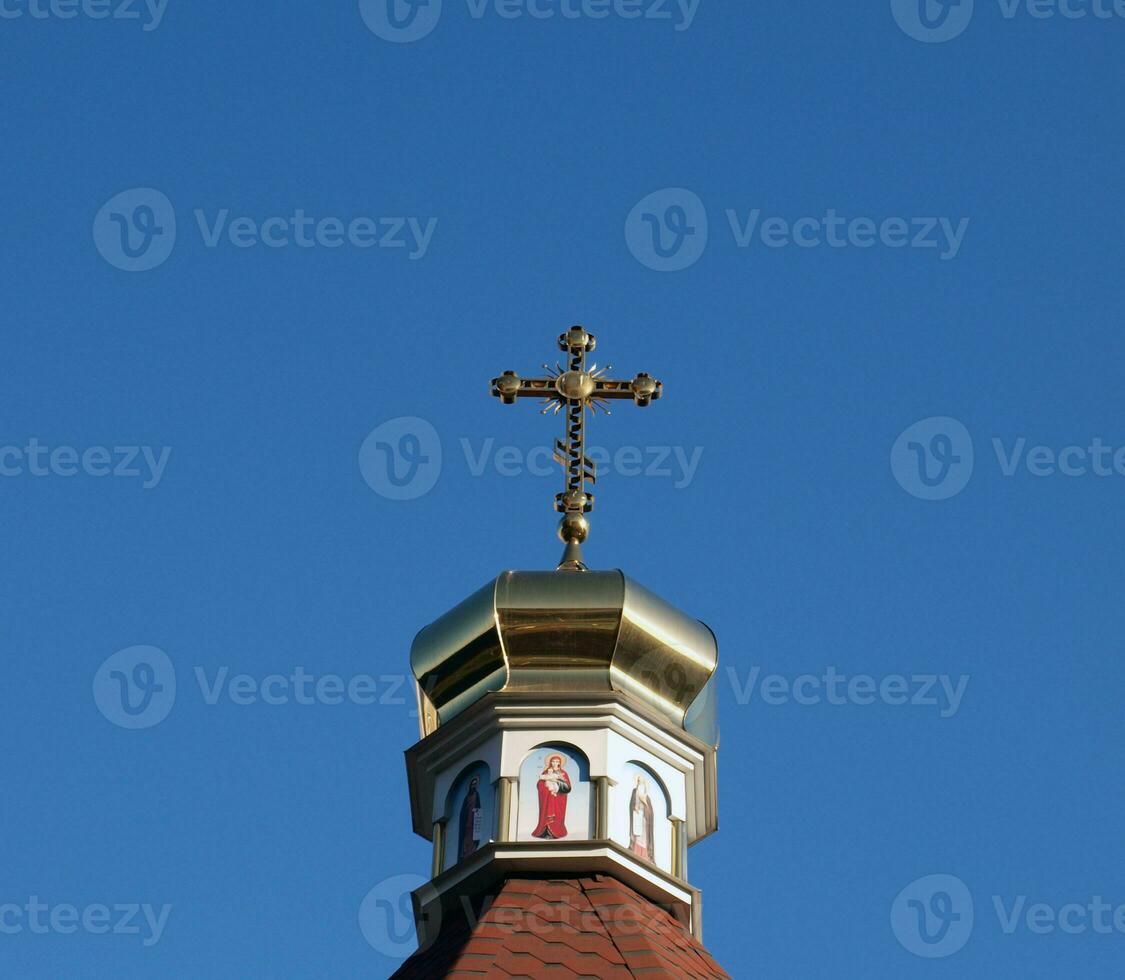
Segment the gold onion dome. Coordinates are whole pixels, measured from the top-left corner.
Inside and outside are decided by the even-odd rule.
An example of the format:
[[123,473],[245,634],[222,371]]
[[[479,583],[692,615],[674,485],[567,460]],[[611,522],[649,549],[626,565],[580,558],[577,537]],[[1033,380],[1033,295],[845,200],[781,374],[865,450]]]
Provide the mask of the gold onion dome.
[[715,747],[718,740],[713,684],[717,665],[717,643],[712,631],[616,570],[577,572],[507,571],[418,633],[411,649],[411,665],[418,687],[424,731],[428,734],[490,693],[543,695],[613,693],[630,696],[686,732]]

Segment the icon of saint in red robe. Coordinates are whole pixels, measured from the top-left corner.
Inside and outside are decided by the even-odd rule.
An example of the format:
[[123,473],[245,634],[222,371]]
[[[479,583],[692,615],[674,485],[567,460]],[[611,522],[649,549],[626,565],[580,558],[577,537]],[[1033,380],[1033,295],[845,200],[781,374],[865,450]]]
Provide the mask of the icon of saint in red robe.
[[637,774],[634,789],[630,797],[629,812],[630,822],[629,847],[632,852],[649,861],[655,861],[654,842],[654,815],[652,803],[648,793],[647,779]]
[[478,790],[479,780],[478,776],[473,776],[469,783],[467,793],[460,812],[458,858],[459,860],[473,853],[479,848],[483,834],[483,808]]
[[539,823],[532,832],[532,836],[543,839],[559,839],[568,836],[565,821],[568,794],[573,790],[570,778],[564,767],[564,757],[560,755],[551,755],[546,762],[546,767],[541,774],[537,784],[539,808]]

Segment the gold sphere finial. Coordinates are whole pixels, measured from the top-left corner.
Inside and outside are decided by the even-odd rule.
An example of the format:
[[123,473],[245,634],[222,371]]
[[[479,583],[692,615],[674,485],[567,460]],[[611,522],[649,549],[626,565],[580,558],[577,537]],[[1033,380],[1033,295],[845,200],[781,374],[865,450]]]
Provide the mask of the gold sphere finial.
[[495,382],[495,387],[498,394],[504,404],[513,404],[517,397],[520,387],[520,379],[515,371],[505,371]]
[[581,512],[567,511],[560,522],[558,532],[560,539],[567,543],[583,543],[589,535],[589,522]]
[[596,349],[596,338],[579,325],[575,325],[559,336],[558,341],[559,348],[564,351],[581,351],[589,353]]
[[648,373],[638,373],[631,384],[631,388],[637,405],[644,408],[656,397],[660,395],[658,383]]

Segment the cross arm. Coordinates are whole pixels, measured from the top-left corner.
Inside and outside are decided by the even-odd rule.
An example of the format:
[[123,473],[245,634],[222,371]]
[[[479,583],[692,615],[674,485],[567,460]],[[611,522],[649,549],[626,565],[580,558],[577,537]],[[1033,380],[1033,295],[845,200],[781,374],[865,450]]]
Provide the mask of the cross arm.
[[551,397],[557,394],[557,389],[553,378],[521,378],[513,371],[506,371],[499,377],[491,380],[491,394],[496,397],[500,397],[504,404],[513,404],[518,398],[529,397]]
[[[662,383],[645,373],[641,373],[631,380],[617,380],[596,378],[586,375],[583,384],[592,386],[585,396],[590,399],[631,399],[642,408],[662,396]],[[491,380],[491,394],[501,399],[504,404],[512,404],[519,398],[529,397],[548,398],[563,396],[564,401],[567,396],[560,391],[559,378],[522,378],[513,371],[506,371],[499,377]]]
[[604,379],[595,379],[593,398],[614,399],[632,398],[640,407],[647,406],[653,400],[659,399],[662,395],[662,383],[646,373],[639,373],[632,381]]

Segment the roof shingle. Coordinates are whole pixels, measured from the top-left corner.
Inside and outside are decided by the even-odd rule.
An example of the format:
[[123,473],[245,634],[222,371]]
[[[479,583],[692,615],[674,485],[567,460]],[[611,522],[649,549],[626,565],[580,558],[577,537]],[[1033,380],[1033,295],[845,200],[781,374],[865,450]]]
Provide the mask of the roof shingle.
[[392,980],[436,980],[443,977],[464,980],[508,980],[512,978],[546,978],[550,980],[617,980],[673,978],[680,980],[730,980],[706,950],[671,914],[612,877],[600,875],[575,878],[531,879],[512,878],[505,881],[476,923],[461,917],[444,922],[435,940],[411,956],[393,975]]

